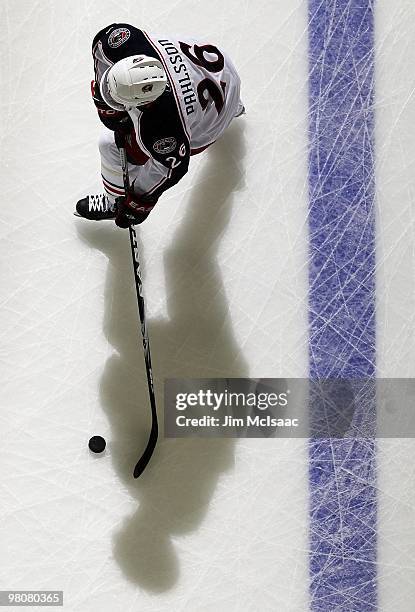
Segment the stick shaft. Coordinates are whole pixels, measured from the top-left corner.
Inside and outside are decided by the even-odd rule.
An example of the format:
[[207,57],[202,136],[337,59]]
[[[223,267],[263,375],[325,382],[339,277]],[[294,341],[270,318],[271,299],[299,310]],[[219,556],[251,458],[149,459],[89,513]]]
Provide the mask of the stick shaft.
[[[134,470],[134,477],[138,478],[144,470],[150,460],[156,445],[158,437],[158,423],[152,369],[150,347],[146,322],[145,309],[145,304],[143,294],[143,285],[141,277],[140,264],[137,235],[134,226],[130,224],[129,229],[131,251],[133,264],[138,308],[139,314],[146,370],[148,390],[152,417],[152,424],[150,434],[147,445],[141,457],[137,463]],[[123,146],[120,150],[120,158],[122,167],[124,187],[126,193],[130,192],[130,187],[128,167],[128,162],[125,148]]]

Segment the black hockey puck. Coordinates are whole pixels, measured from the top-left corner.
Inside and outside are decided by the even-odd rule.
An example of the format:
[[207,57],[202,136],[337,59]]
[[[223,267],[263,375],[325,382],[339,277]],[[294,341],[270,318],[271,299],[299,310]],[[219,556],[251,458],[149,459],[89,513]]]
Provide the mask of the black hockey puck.
[[106,444],[106,442],[104,438],[100,436],[94,436],[89,440],[89,444],[88,445],[90,450],[95,453],[101,453],[105,450]]

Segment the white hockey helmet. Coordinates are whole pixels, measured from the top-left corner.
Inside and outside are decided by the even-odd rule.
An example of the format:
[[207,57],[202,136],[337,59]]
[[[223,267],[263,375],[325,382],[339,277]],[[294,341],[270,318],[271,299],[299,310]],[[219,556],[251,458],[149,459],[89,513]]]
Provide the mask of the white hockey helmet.
[[133,55],[125,58],[117,62],[106,71],[103,76],[103,83],[104,87],[100,88],[105,98],[105,92],[115,104],[109,104],[117,109],[119,105],[127,110],[154,101],[164,93],[168,82],[165,70],[161,62],[155,58],[143,55]]

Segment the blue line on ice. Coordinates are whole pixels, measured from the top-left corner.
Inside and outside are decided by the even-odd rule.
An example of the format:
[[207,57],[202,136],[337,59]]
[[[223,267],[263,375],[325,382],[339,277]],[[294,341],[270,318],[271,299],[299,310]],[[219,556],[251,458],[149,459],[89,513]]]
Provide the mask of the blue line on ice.
[[[310,376],[313,380],[328,379],[344,379],[341,395],[343,409],[361,424],[373,427],[375,413],[375,398],[371,382],[375,374],[375,256],[373,104],[374,62],[374,28],[373,3],[369,0],[309,0],[309,221],[310,239],[309,334]],[[309,442],[311,610],[322,612],[367,612],[377,609],[376,571],[377,519],[375,444],[372,439],[315,439]],[[314,391],[311,397],[311,417],[313,424],[338,420],[332,397]]]

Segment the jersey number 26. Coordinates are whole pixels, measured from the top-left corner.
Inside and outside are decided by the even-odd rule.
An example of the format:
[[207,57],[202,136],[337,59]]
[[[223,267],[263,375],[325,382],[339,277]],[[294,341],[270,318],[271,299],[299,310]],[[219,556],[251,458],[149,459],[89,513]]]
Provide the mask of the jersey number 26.
[[[180,47],[185,56],[196,65],[203,68],[209,72],[213,73],[217,73],[223,70],[225,62],[224,57],[220,51],[214,45],[193,46],[193,52],[191,51],[192,46],[186,43],[180,42]],[[197,90],[199,101],[203,110],[206,110],[211,100],[214,102],[218,115],[220,114],[224,106],[224,95],[226,83],[221,82],[222,90],[213,79],[205,78],[198,85]],[[212,59],[206,58],[205,53],[216,56],[216,59]]]

